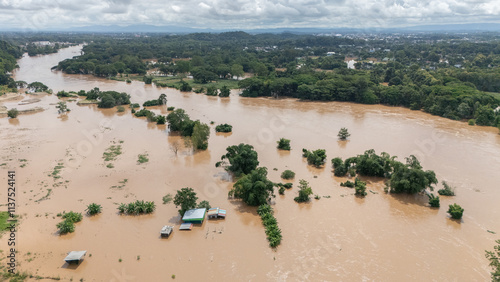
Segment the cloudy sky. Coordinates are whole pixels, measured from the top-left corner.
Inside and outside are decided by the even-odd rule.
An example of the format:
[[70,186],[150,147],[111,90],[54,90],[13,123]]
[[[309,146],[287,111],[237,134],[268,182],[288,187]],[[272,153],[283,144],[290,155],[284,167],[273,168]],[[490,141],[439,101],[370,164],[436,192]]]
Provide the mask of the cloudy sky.
[[398,27],[419,25],[465,23],[500,23],[500,0],[344,0],[208,0],[202,1],[192,0],[25,0],[0,0],[0,29],[15,29],[37,30],[95,25],[133,25],[137,24],[160,25],[169,25],[198,28],[235,29],[244,29],[278,27],[322,27],[326,28],[343,27]]

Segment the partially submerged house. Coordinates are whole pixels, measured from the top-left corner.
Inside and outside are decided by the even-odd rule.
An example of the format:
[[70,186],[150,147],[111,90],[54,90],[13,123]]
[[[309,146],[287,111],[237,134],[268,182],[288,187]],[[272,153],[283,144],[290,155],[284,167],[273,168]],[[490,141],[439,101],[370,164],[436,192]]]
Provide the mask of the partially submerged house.
[[207,215],[208,219],[226,218],[226,210],[222,209],[217,207],[218,208],[212,208],[208,210]]
[[182,220],[186,223],[192,223],[197,224],[195,223],[201,224],[203,221],[205,217],[206,212],[206,208],[201,208],[197,209],[192,209],[185,212],[183,217]]
[[191,223],[182,223],[179,228],[179,230],[191,230],[193,226],[193,224]]
[[77,263],[77,264],[81,261],[82,261],[87,251],[70,251],[64,260],[64,261],[70,264],[73,263]]
[[173,230],[173,226],[169,226],[165,225],[166,226],[163,226],[160,232],[161,236],[162,237],[166,237],[168,238],[172,232]]

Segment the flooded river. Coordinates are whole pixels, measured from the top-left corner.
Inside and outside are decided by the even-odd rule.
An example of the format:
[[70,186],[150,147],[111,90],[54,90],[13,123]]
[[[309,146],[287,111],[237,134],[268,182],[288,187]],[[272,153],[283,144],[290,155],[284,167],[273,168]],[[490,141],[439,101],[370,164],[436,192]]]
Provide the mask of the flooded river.
[[[291,99],[241,98],[235,91],[226,99],[153,86],[134,81],[130,84],[81,75],[69,75],[49,70],[60,61],[79,54],[80,46],[65,48],[56,54],[21,58],[14,79],[30,82],[41,81],[55,91],[97,88],[130,93],[132,102],[141,103],[166,92],[169,106],[185,109],[190,116],[207,124],[214,121],[207,151],[194,153],[182,145],[176,156],[171,148],[174,143],[185,144],[180,137],[168,133],[166,128],[132,116],[127,106],[123,114],[114,109],[99,109],[93,105],[78,106],[74,100],[67,103],[72,112],[60,116],[53,105],[59,101],[55,95],[36,96],[42,100],[35,104],[18,106],[19,101],[4,102],[7,107],[45,107],[43,112],[21,115],[16,119],[0,118],[0,142],[1,154],[0,181],[6,184],[7,170],[16,170],[18,213],[22,219],[17,233],[19,270],[46,277],[59,277],[65,281],[167,281],[174,275],[176,280],[189,281],[487,281],[490,271],[483,251],[493,249],[494,243],[500,236],[487,231],[500,232],[500,136],[495,128],[479,127],[401,108],[333,102],[302,102]],[[296,172],[294,187],[302,179],[309,181],[314,193],[322,197],[305,204],[295,204],[296,187],[273,199],[276,218],[283,235],[282,244],[275,250],[269,248],[263,227],[255,209],[226,197],[233,184],[224,170],[215,167],[226,147],[244,142],[253,145],[259,154],[260,166],[265,166],[272,181],[281,182],[280,173],[287,168]],[[353,190],[338,185],[346,179],[333,177],[330,158],[355,156],[371,148],[397,156],[401,161],[412,153],[419,158],[424,168],[434,170],[440,182],[444,180],[456,188],[456,197],[441,197],[441,209],[429,209],[425,195],[393,195],[384,193],[381,179],[367,178],[369,194],[363,199],[355,197]],[[188,232],[178,231],[180,219],[173,204],[162,204],[162,197],[184,187],[193,187],[200,200],[209,200],[212,206],[226,208],[228,214],[226,220],[208,221]],[[58,213],[71,210],[81,212],[92,202],[103,205],[103,213],[93,217],[84,216],[73,233],[61,237],[57,233]],[[158,209],[151,215],[130,216],[119,215],[116,208],[118,203],[138,200],[155,201]],[[302,148],[327,150],[328,164],[322,169],[310,168],[301,155]],[[63,258],[70,250],[88,250],[87,258],[78,267],[65,265]],[[113,162],[113,168],[107,168],[101,154],[111,145],[121,145],[123,153]],[[466,210],[460,223],[450,219],[446,212],[449,204],[457,202]],[[275,143],[281,136],[291,140],[291,152],[279,152]],[[233,124],[233,134],[215,134],[214,126],[221,123]],[[348,142],[338,142],[336,135],[340,127],[347,127],[352,136]],[[175,226],[174,234],[166,240],[159,237],[161,227],[167,224]],[[138,154],[149,154],[149,163],[137,164]],[[64,167],[55,179],[52,174],[59,163]],[[1,204],[6,202],[6,188],[1,188]],[[166,107],[155,107],[154,112],[166,114]],[[6,236],[1,240],[1,249],[7,250]]]

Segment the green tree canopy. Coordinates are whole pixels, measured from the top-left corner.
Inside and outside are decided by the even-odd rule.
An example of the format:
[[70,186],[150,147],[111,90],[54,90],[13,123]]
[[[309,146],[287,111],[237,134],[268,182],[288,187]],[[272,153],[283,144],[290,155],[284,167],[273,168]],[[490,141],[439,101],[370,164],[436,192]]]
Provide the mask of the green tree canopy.
[[175,110],[167,115],[167,120],[169,124],[170,130],[175,131],[180,131],[185,123],[190,120],[189,115],[182,109],[175,109]]
[[190,209],[194,209],[196,206],[196,202],[198,198],[196,194],[192,188],[187,187],[185,188],[180,189],[182,190],[178,190],[174,198],[174,203],[178,208],[180,205],[180,209],[178,211],[181,216],[183,216],[186,211]]
[[303,157],[307,158],[308,164],[311,165],[318,167],[322,166],[325,162],[326,156],[326,150],[322,149],[314,150],[316,151],[311,151],[304,149],[303,150]]
[[293,199],[295,200],[295,201],[300,203],[301,202],[305,202],[309,201],[310,197],[313,193],[312,188],[310,187],[308,182],[302,179],[300,179],[298,189],[299,187],[299,195]]
[[494,251],[486,251],[486,258],[489,260],[490,264],[490,268],[491,266],[493,270],[491,273],[491,277],[493,282],[499,282],[500,280],[500,240],[496,240],[496,246],[494,246]]
[[407,164],[403,164],[399,162],[394,162],[394,172],[391,177],[390,182],[391,192],[398,193],[406,193],[413,194],[421,192],[427,188],[430,188],[432,191],[432,184],[437,184],[438,182],[434,171],[423,171],[421,166],[415,156],[411,155],[407,160]]
[[242,174],[249,174],[252,170],[256,169],[259,163],[258,159],[258,155],[251,145],[241,143],[237,145],[230,146],[226,148],[227,153],[221,157],[221,161],[216,164],[217,167],[225,164],[226,161],[230,163],[225,165],[226,170],[233,172],[236,176],[240,176]]
[[273,192],[273,188],[274,184],[269,180],[267,178],[267,168],[263,167],[259,167],[252,171],[248,174],[239,179],[234,185],[234,197],[242,199],[246,204],[253,206],[257,206],[268,203]]
[[191,139],[193,146],[195,150],[206,150],[208,146],[208,138],[210,134],[210,129],[208,125],[200,122],[199,120],[198,120],[194,122],[193,133],[192,131]]
[[288,139],[282,138],[281,137],[279,141],[277,141],[278,146],[276,147],[281,150],[287,150],[289,151],[291,149],[290,144],[290,140]]
[[351,135],[348,131],[348,129],[343,127],[344,128],[341,128],[338,134],[339,135],[337,135],[340,140],[345,140]]

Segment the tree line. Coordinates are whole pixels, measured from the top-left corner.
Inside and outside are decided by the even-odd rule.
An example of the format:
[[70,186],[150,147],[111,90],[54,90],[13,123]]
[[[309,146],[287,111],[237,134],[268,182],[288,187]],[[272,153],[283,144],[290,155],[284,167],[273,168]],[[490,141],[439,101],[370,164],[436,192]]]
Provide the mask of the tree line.
[[[59,62],[57,68],[68,73],[80,73],[106,77],[131,74],[144,75],[150,68],[166,75],[191,75],[196,83],[208,83],[215,80],[237,78],[249,73],[253,76],[239,82],[243,96],[252,97],[264,96],[277,97],[291,97],[305,100],[344,101],[368,104],[381,104],[405,107],[456,120],[475,119],[478,125],[499,126],[500,120],[497,108],[500,104],[500,82],[497,78],[500,74],[500,48],[497,35],[472,35],[472,40],[458,35],[415,35],[404,37],[385,36],[381,38],[341,37],[283,34],[278,35],[266,34],[252,35],[242,32],[229,32],[217,34],[159,35],[137,38],[96,37],[94,41],[83,47],[83,55]],[[348,69],[344,61],[348,56],[357,59],[356,69]]]

